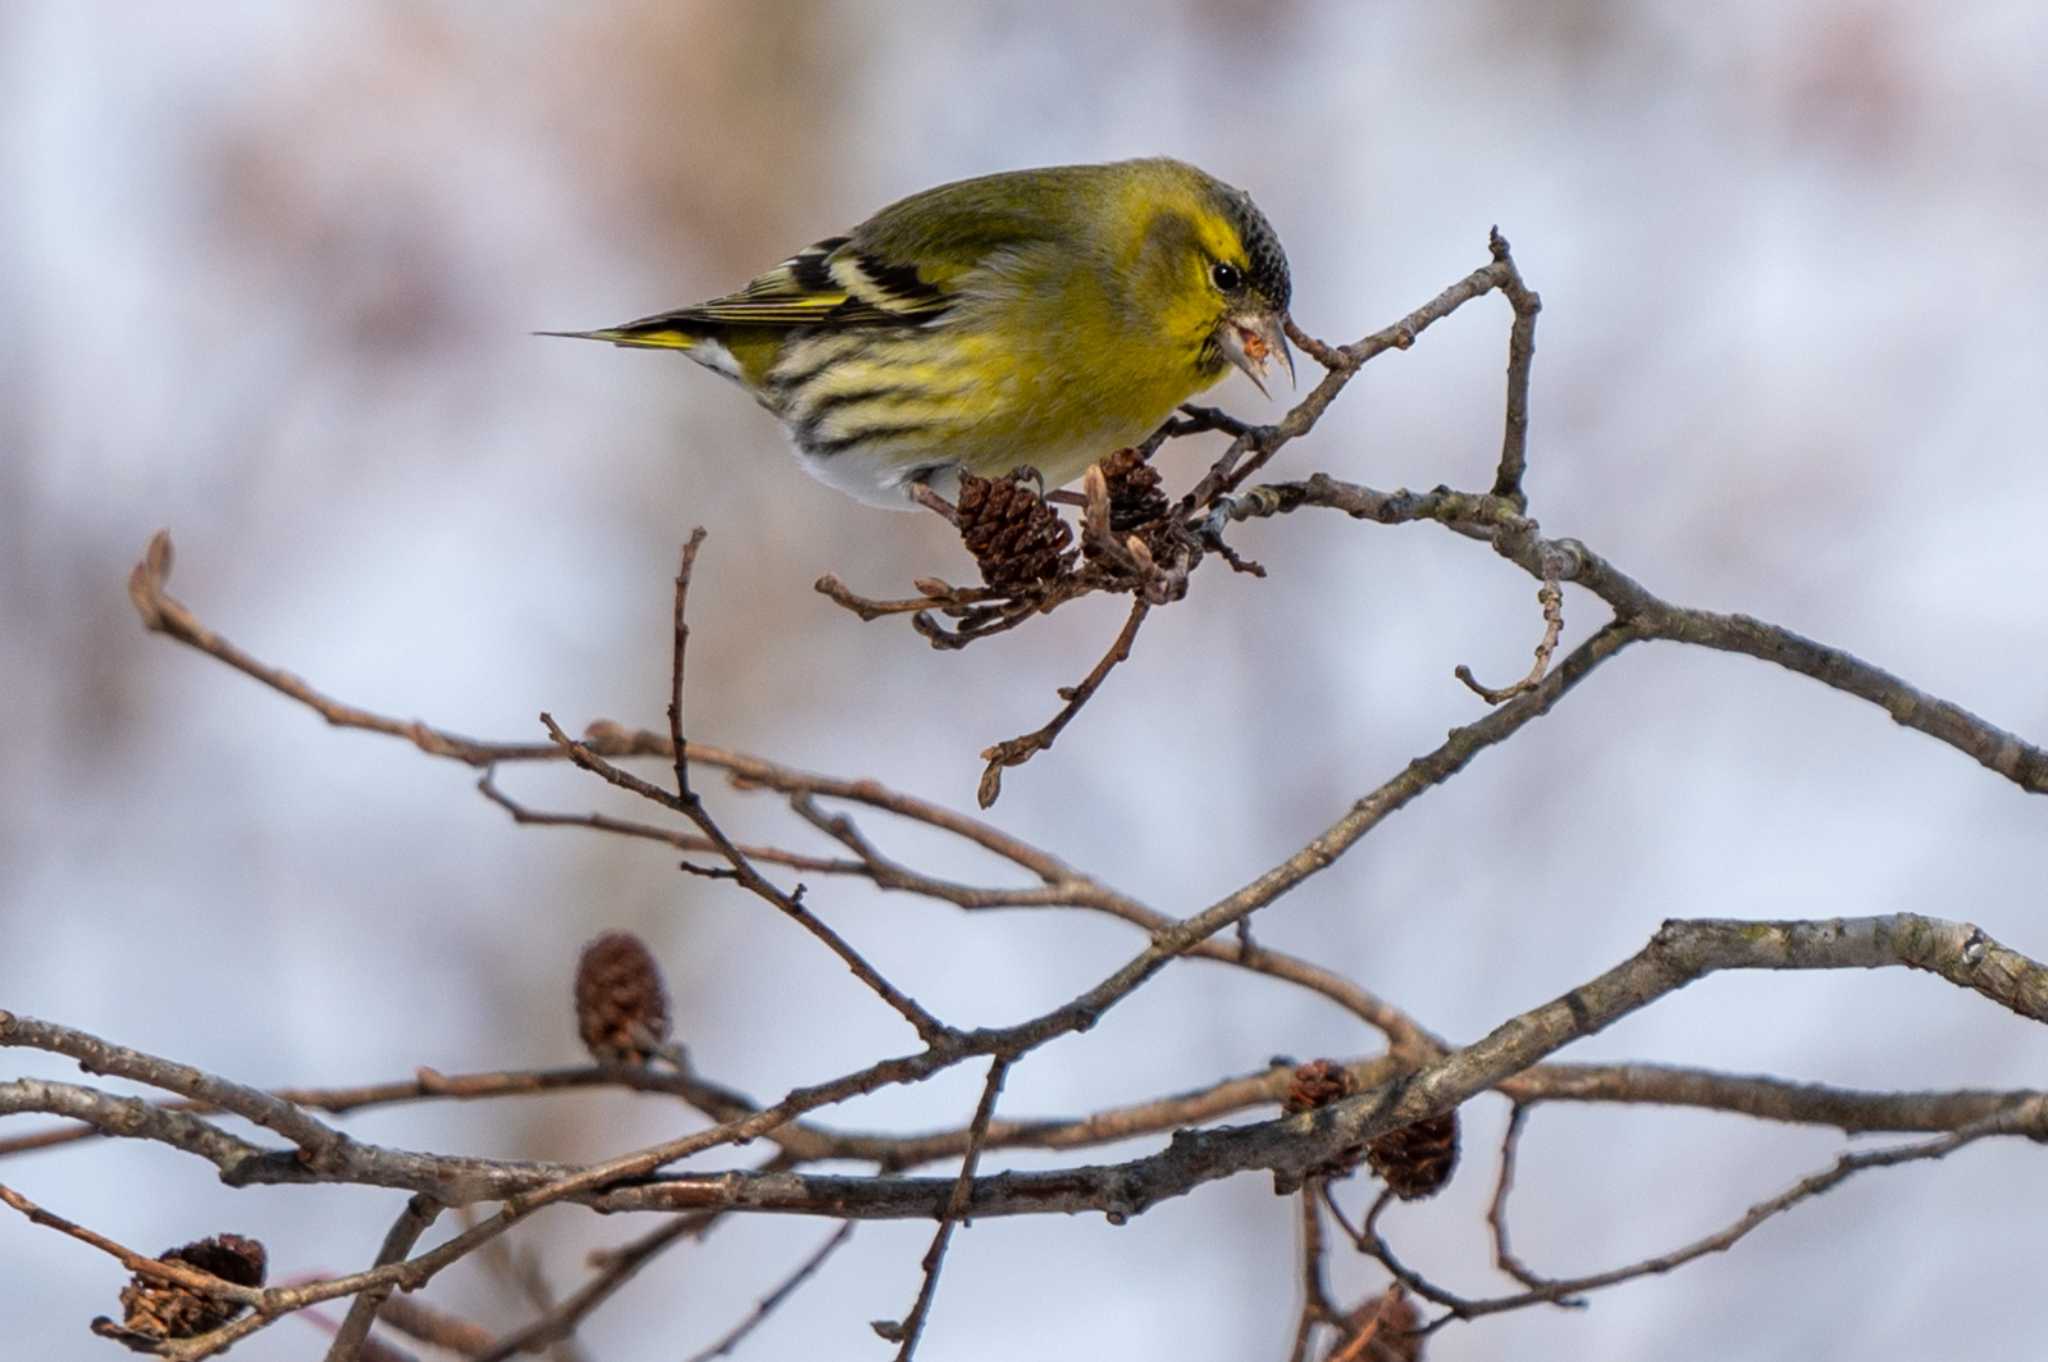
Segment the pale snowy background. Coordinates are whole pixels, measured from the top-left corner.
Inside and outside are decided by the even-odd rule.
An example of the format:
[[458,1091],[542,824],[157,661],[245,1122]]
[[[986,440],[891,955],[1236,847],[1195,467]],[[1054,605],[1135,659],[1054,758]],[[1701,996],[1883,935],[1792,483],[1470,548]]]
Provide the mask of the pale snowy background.
[[[863,510],[807,480],[751,404],[678,360],[529,338],[695,300],[925,184],[1000,167],[1169,151],[1254,190],[1291,249],[1300,321],[1335,340],[1381,326],[1479,263],[1499,222],[1543,299],[1529,485],[1536,513],[1683,602],[1749,611],[1850,648],[2034,738],[2048,737],[2048,612],[2039,589],[2048,420],[2048,13],[2039,4],[1211,4],[9,5],[0,9],[0,636],[0,1003],[264,1084],[576,1061],[565,992],[576,945],[607,926],[641,931],[664,957],[685,1034],[706,1071],[767,1097],[907,1045],[904,1028],[811,943],[730,888],[679,877],[660,850],[511,826],[457,769],[313,717],[137,627],[122,582],[150,531],[171,526],[182,554],[174,589],[231,637],[358,702],[494,736],[536,735],[535,713],[659,721],[673,550],[694,522],[711,526],[695,608],[693,733],[968,804],[983,743],[1038,724],[1116,626],[1104,601],[962,655],[935,655],[905,627],[861,625],[810,592],[822,570],[877,591],[965,565],[937,520]],[[1452,1036],[1470,1036],[1613,963],[1667,915],[1954,914],[2040,956],[2045,805],[1865,706],[1754,661],[1644,646],[1260,919],[1263,937],[1353,972]],[[1242,532],[1270,581],[1206,572],[1055,751],[1008,779],[1003,822],[1169,910],[1189,912],[1281,856],[1479,707],[1449,672],[1517,675],[1539,624],[1527,578],[1455,536],[1302,515]],[[2037,1357],[2043,1152],[2006,1143],[1854,1183],[1715,1259],[1598,1297],[1590,1313],[1531,1312],[1442,1333],[1434,1359]],[[1097,1220],[985,1221],[957,1238],[922,1356],[943,1359],[1278,1358],[1296,1301],[1292,1206],[1247,1177],[1108,1230]],[[2048,1038],[1974,997],[1900,974],[1713,979],[1573,1051],[1894,1087],[2042,1083]],[[1519,1246],[1541,1270],[1593,1270],[1703,1233],[1830,1156],[1835,1136],[1699,1114],[1546,1109],[1526,1144]],[[1257,1067],[1273,1054],[1362,1053],[1373,1041],[1327,1004],[1192,964],[1011,1074],[1006,1113],[1067,1113]],[[37,1200],[148,1250],[229,1228],[262,1236],[281,1275],[365,1262],[398,1205],[395,1193],[223,1189],[201,1163],[156,1147],[83,1146],[11,1160],[0,1173]],[[1488,299],[1372,369],[1279,469],[1417,486],[1483,483],[1496,447],[1506,308]],[[814,901],[925,1002],[955,1023],[1010,1022],[1063,999],[1137,946],[1128,931],[1075,916],[977,917],[829,885]],[[717,1335],[830,1227],[762,1219],[663,1259],[587,1330],[599,1362],[675,1360]],[[348,1123],[373,1140],[508,1155],[592,1158],[675,1133],[666,1103],[616,1098],[387,1110]],[[886,1357],[864,1322],[907,1309],[929,1225],[871,1225],[741,1356]],[[13,1357],[113,1357],[84,1331],[122,1281],[109,1260],[11,1216],[0,1220],[0,1320]],[[1469,1106],[1467,1171],[1443,1199],[1389,1217],[1396,1244],[1461,1289],[1493,1291],[1480,1217],[1502,1105]],[[965,1072],[833,1113],[856,1124],[957,1122],[977,1083]],[[640,1226],[560,1210],[539,1222],[555,1280]],[[494,1281],[465,1264],[433,1297],[499,1323],[519,1318]],[[325,1339],[289,1320],[236,1349],[249,1362],[316,1357]],[[600,802],[571,772],[519,772],[514,788],[574,809]],[[0,1071],[75,1072],[15,1051]],[[1380,1279],[1340,1259],[1347,1296]]]

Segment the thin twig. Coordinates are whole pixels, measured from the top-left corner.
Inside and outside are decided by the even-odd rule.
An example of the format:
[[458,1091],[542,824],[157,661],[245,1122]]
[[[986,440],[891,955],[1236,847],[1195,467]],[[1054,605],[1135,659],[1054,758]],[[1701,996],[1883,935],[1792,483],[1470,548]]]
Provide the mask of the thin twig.
[[852,1236],[856,1222],[845,1222],[794,1271],[766,1296],[761,1299],[747,1316],[720,1338],[690,1357],[687,1362],[708,1362],[714,1358],[726,1356],[812,1276],[836,1250]]
[[912,500],[936,513],[949,524],[957,528],[960,523],[960,511],[922,480],[909,484],[908,491]]
[[1527,675],[1504,688],[1490,688],[1478,682],[1469,667],[1461,664],[1454,669],[1455,677],[1489,704],[1497,705],[1534,689],[1541,681],[1556,650],[1563,626],[1561,590],[1557,580],[1545,580],[1537,593],[1545,624],[1545,631],[1535,650],[1534,664]]
[[739,883],[783,912],[833,951],[856,977],[900,1015],[928,1042],[950,1035],[950,1029],[880,975],[850,944],[808,910],[801,901],[801,888],[795,893],[785,893],[768,882],[703,809],[700,798],[693,793],[687,800],[662,790],[612,764],[587,744],[570,738],[548,713],[541,714],[541,722],[551,738],[564,749],[574,763],[611,783],[690,817],[732,865]]
[[[614,1248],[599,1251],[590,1255],[591,1278],[569,1296],[548,1308],[527,1325],[488,1342],[473,1355],[477,1362],[503,1362],[521,1352],[532,1352],[570,1339],[585,1320],[656,1258],[685,1239],[701,1240],[726,1216],[724,1211],[674,1215],[652,1232]],[[762,1171],[776,1171],[795,1166],[796,1160],[785,1151],[762,1166]]]
[[1007,1054],[998,1054],[992,1059],[977,1108],[971,1121],[969,1142],[958,1177],[943,1208],[938,1228],[922,1262],[923,1278],[911,1311],[900,1324],[877,1322],[876,1331],[887,1340],[900,1342],[895,1362],[911,1362],[934,1298],[939,1275],[954,1231],[966,1215],[976,1168],[997,1100],[1013,1058]]
[[[546,1349],[554,1362],[587,1362],[574,1337],[575,1324],[580,1321],[581,1315],[570,1316],[557,1296],[537,1249],[530,1245],[516,1250],[504,1236],[484,1242],[477,1256],[500,1283],[538,1313],[525,1350],[536,1353]],[[476,1222],[471,1208],[463,1208],[464,1223],[473,1228]],[[700,1215],[675,1218],[680,1222],[701,1219]],[[509,1350],[498,1355],[509,1356]]]
[[678,797],[687,803],[693,799],[688,772],[687,750],[682,727],[682,704],[689,629],[686,610],[688,593],[698,552],[707,535],[706,528],[699,526],[693,529],[681,552],[680,563],[674,586],[671,684],[667,715]]
[[980,808],[989,808],[1000,795],[1002,769],[1023,764],[1039,752],[1050,749],[1060,733],[1100,687],[1111,671],[1120,663],[1128,659],[1138,631],[1152,607],[1144,598],[1134,598],[1127,620],[1111,646],[1081,682],[1060,692],[1064,705],[1045,725],[1027,734],[997,743],[980,753],[987,764],[976,794]]
[[893,615],[914,613],[944,606],[964,608],[989,601],[1000,595],[985,588],[953,588],[949,587],[912,598],[892,600],[874,600],[855,593],[836,575],[827,574],[815,580],[814,589],[867,622]]
[[1613,607],[1617,620],[1637,638],[1665,640],[1755,657],[1877,705],[1898,723],[1951,746],[2029,793],[2048,794],[2048,750],[1844,651],[1751,617],[1678,606],[1659,597],[1577,539],[1546,540],[1510,499],[1440,488],[1427,493],[1381,491],[1318,473],[1300,482],[1271,484],[1249,490],[1226,503],[1228,518],[1237,520],[1285,514],[1307,507],[1323,507],[1387,525],[1434,521],[1459,534],[1489,542],[1494,550],[1541,581],[1573,581]]
[[427,1303],[416,1296],[398,1294],[387,1299],[379,1313],[378,1322],[417,1341],[452,1352],[466,1358],[479,1358],[492,1342],[492,1333],[479,1324]]
[[1325,1245],[1319,1205],[1325,1179],[1311,1176],[1297,1196],[1302,1264],[1303,1297],[1289,1362],[1306,1362],[1316,1325],[1337,1322],[1339,1315],[1329,1296],[1324,1271]]
[[1756,1204],[1725,1228],[1673,1250],[1610,1270],[1569,1279],[1552,1280],[1523,1293],[1486,1299],[1467,1299],[1437,1286],[1399,1261],[1370,1217],[1353,1238],[1362,1251],[1378,1260],[1405,1286],[1446,1309],[1444,1314],[1421,1330],[1429,1333],[1453,1320],[1468,1320],[1542,1304],[1550,1304],[1646,1276],[1665,1273],[1708,1254],[1727,1250],[1767,1220],[1832,1189],[1861,1171],[1941,1158],[1987,1136],[2012,1133],[2018,1113],[2001,1113],[1932,1140],[1839,1156],[1831,1166],[1807,1176],[1783,1193]]
[[[1513,1186],[1520,1142],[1532,1105],[1518,1101],[1512,1106],[1501,1144],[1499,1170],[1487,1217],[1493,1242],[1495,1264],[1500,1271],[1532,1290],[1550,1287],[1552,1282],[1533,1273],[1510,1249],[1507,1204]],[[1583,1308],[1586,1303],[1579,1299],[1560,1297],[1553,1302],[1565,1308]]]
[[1523,506],[1527,502],[1522,486],[1527,460],[1528,406],[1536,321],[1542,305],[1540,297],[1526,287],[1512,257],[1509,244],[1496,227],[1489,233],[1489,249],[1500,272],[1499,288],[1514,312],[1510,333],[1503,443],[1492,494]]
[[476,1362],[501,1362],[519,1353],[567,1345],[582,1322],[660,1254],[685,1239],[699,1239],[724,1216],[721,1212],[674,1216],[654,1231],[624,1245],[592,1255],[593,1276],[581,1288],[546,1309],[531,1323],[494,1341],[475,1355]]
[[[686,852],[714,852],[718,849],[708,837],[597,813],[569,814],[536,810],[511,796],[495,783],[494,768],[488,768],[478,781],[477,788],[486,799],[506,811],[517,825],[578,828],[661,843]],[[868,869],[858,861],[813,856],[774,846],[736,843],[749,859],[814,874],[843,875],[865,875]]]
[[1389,1313],[1402,1298],[1399,1283],[1389,1285],[1379,1298],[1370,1318],[1363,1321],[1354,1334],[1326,1358],[1324,1362],[1357,1362],[1366,1357],[1366,1352],[1380,1336],[1389,1318]]
[[[386,1283],[366,1290],[356,1297],[329,1347],[325,1362],[355,1362],[382,1307],[393,1292],[393,1284]],[[385,1266],[404,1259],[442,1211],[440,1204],[423,1195],[416,1194],[409,1198],[391,1227],[375,1260],[375,1266]]]
[[115,1258],[130,1271],[145,1278],[247,1306],[262,1308],[267,1297],[263,1288],[240,1285],[179,1261],[167,1261],[141,1254],[101,1234],[42,1207],[7,1186],[0,1183],[0,1201],[19,1212],[33,1223],[58,1231]]

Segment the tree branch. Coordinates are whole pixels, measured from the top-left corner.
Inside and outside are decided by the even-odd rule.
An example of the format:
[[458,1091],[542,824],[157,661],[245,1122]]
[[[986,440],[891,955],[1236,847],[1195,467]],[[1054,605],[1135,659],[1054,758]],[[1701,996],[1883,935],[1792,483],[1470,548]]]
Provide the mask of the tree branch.
[[[388,1284],[365,1291],[356,1296],[326,1355],[325,1362],[356,1362],[380,1309],[391,1294],[392,1286]],[[375,1266],[386,1266],[403,1259],[440,1214],[440,1205],[423,1195],[415,1195],[407,1201],[383,1242],[375,1262]]]

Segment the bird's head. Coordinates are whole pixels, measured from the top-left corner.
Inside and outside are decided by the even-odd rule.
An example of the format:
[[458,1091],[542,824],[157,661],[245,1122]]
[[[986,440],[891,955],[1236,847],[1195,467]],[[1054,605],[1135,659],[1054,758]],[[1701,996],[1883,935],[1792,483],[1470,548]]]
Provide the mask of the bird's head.
[[1245,192],[1218,186],[1221,195],[1212,196],[1212,215],[1198,234],[1203,248],[1203,274],[1217,317],[1209,340],[1221,357],[1242,370],[1264,395],[1267,366],[1277,359],[1293,384],[1296,373],[1284,331],[1292,291],[1288,263],[1271,225]]
[[1292,288],[1288,263],[1275,231],[1249,195],[1181,162],[1159,159],[1114,167],[1129,174],[1124,220],[1138,226],[1135,258],[1126,268],[1136,321],[1175,349],[1185,348],[1201,387],[1217,381],[1234,364],[1264,392],[1267,373],[1276,360],[1294,380],[1293,360],[1284,334]]

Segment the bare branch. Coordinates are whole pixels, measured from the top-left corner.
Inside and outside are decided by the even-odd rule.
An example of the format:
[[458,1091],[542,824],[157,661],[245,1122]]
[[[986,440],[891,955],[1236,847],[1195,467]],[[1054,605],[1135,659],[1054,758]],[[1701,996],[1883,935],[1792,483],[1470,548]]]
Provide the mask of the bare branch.
[[537,1352],[572,1336],[580,1323],[618,1291],[649,1262],[682,1240],[696,1236],[721,1216],[714,1212],[673,1217],[653,1232],[606,1255],[606,1261],[581,1289],[544,1311],[536,1320],[470,1354],[478,1362],[501,1362],[523,1352]]
[[1513,308],[1514,320],[1510,330],[1506,404],[1502,450],[1492,494],[1523,506],[1526,501],[1521,485],[1526,467],[1529,389],[1534,352],[1534,330],[1542,304],[1538,295],[1527,289],[1512,258],[1509,246],[1496,227],[1489,234],[1489,249],[1502,274],[1498,286]]
[[109,1238],[39,1206],[4,1184],[0,1184],[0,1202],[18,1211],[33,1223],[58,1231],[117,1259],[126,1269],[145,1278],[248,1306],[263,1307],[267,1294],[262,1288],[240,1285],[179,1261],[166,1261],[138,1253]]
[[688,1362],[705,1362],[727,1355],[756,1328],[761,1324],[816,1272],[833,1253],[850,1238],[856,1226],[854,1221],[846,1221],[770,1293],[759,1301],[749,1315],[716,1341],[691,1356]]
[[[1532,1290],[1548,1289],[1553,1283],[1534,1274],[1511,1250],[1507,1217],[1507,1204],[1514,1180],[1516,1160],[1520,1142],[1531,1107],[1518,1101],[1513,1106],[1502,1139],[1499,1170],[1487,1217],[1493,1241],[1495,1265],[1505,1274]],[[1583,1300],[1559,1296],[1552,1303],[1566,1307],[1582,1307]]]
[[1060,733],[1096,692],[1114,668],[1129,657],[1136,636],[1151,607],[1143,597],[1134,598],[1127,620],[1108,650],[1078,685],[1060,690],[1064,705],[1045,725],[1029,733],[997,743],[980,753],[987,764],[978,788],[977,801],[982,809],[990,808],[1000,795],[1002,769],[1023,764],[1039,752],[1050,749]]
[[[667,717],[679,798],[687,804],[693,800],[682,728],[682,711],[687,643],[689,632],[686,609],[688,593],[697,554],[708,533],[703,526],[694,528],[682,550],[674,591],[672,669]],[[729,854],[739,862],[744,862],[744,856],[734,847]],[[706,829],[707,838],[717,843],[722,840]],[[731,844],[724,843],[719,849],[723,850]]]
[[[707,837],[596,813],[568,814],[536,810],[507,795],[495,782],[495,768],[487,768],[476,786],[485,798],[505,811],[521,826],[573,827],[661,843],[682,851],[699,853],[716,852],[719,848]],[[773,864],[807,873],[835,875],[865,875],[868,869],[857,861],[811,856],[778,847],[735,843],[746,857],[754,862]]]
[[968,1145],[959,1171],[940,1217],[940,1224],[922,1262],[923,1278],[911,1311],[900,1324],[876,1323],[876,1331],[886,1339],[900,1342],[896,1362],[911,1362],[935,1296],[937,1283],[953,1232],[966,1213],[977,1166],[996,1103],[1012,1060],[1008,1054],[998,1054],[991,1062],[981,1096],[970,1125]]
[[200,623],[185,606],[164,591],[175,557],[168,531],[159,531],[151,540],[129,580],[129,595],[145,627],[206,653],[321,714],[331,725],[377,732],[406,739],[424,752],[482,767],[499,760],[534,759],[552,755],[544,744],[488,744],[431,728],[370,713],[327,697],[290,673],[263,664]]
[[[1978,928],[1913,915],[1803,922],[1672,921],[1665,924],[1643,950],[1591,981],[1504,1023],[1486,1037],[1406,1075],[1318,1110],[1248,1126],[1177,1132],[1168,1150],[1121,1164],[1048,1173],[1007,1173],[977,1181],[967,1207],[972,1216],[1089,1211],[1127,1217],[1212,1180],[1251,1170],[1271,1171],[1283,1192],[1385,1131],[1450,1109],[1559,1049],[1711,973],[1727,970],[1918,968],[1972,989],[2035,1021],[2048,1015],[2048,969],[1991,941]],[[944,1191],[940,1179],[836,1179],[790,1174],[759,1178],[724,1174],[677,1178],[611,1193],[598,1202],[607,1209],[739,1208],[883,1219],[928,1215]],[[2048,1137],[2048,1101],[2032,1096],[1993,1112],[1968,1128],[1996,1134]]]
[[851,945],[802,905],[802,890],[788,894],[766,881],[705,811],[698,795],[674,796],[612,764],[587,744],[568,737],[549,714],[539,716],[550,737],[565,749],[573,763],[613,784],[688,816],[729,861],[739,883],[783,912],[829,948],[857,978],[900,1015],[928,1042],[946,1037],[951,1030],[879,974]]
[[1331,347],[1318,342],[1306,344],[1299,328],[1290,327],[1289,334],[1328,370],[1322,380],[1276,425],[1251,428],[1240,434],[1204,478],[1181,500],[1187,513],[1211,505],[1220,494],[1233,492],[1263,467],[1284,445],[1309,432],[1363,365],[1390,349],[1409,349],[1422,332],[1474,299],[1501,286],[1508,273],[1497,259],[1467,276],[1397,322],[1343,347]]
[[1333,1323],[1342,1318],[1330,1299],[1324,1270],[1325,1248],[1320,1209],[1324,1178],[1310,1177],[1296,1198],[1300,1230],[1300,1249],[1302,1261],[1303,1298],[1288,1362],[1306,1362],[1315,1329],[1320,1324]]
[[1454,669],[1455,677],[1489,704],[1500,704],[1532,689],[1540,682],[1556,649],[1563,626],[1561,590],[1556,580],[1545,580],[1539,590],[1538,597],[1546,627],[1544,633],[1535,650],[1534,664],[1526,676],[1504,688],[1497,689],[1485,686],[1477,681],[1469,667],[1461,664]]
[[[306,1166],[320,1172],[345,1172],[351,1165],[351,1143],[345,1134],[315,1119],[290,1102],[182,1064],[107,1043],[86,1033],[0,1011],[0,1047],[26,1046],[75,1058],[86,1071],[126,1078],[170,1091],[244,1118],[272,1130],[294,1142]],[[201,1133],[189,1126],[183,1128],[194,1135]]]
[[1845,652],[1751,617],[1679,607],[1659,598],[1576,539],[1541,539],[1537,525],[1504,498],[1440,488],[1428,493],[1384,492],[1317,474],[1304,481],[1256,487],[1228,504],[1230,519],[1271,516],[1314,505],[1385,524],[1436,521],[1461,534],[1490,540],[1496,551],[1541,580],[1573,581],[1603,599],[1638,638],[1674,641],[1753,656],[1880,706],[1897,722],[1954,747],[2030,793],[2048,793],[2048,752],[1952,703],[1924,693],[1898,677]]
[[415,1296],[395,1295],[386,1300],[379,1314],[379,1322],[413,1339],[467,1358],[480,1358],[491,1342],[490,1331],[475,1323],[428,1304]]
[[[355,1298],[326,1355],[326,1362],[356,1362],[378,1313],[391,1294],[392,1286],[387,1284],[364,1291]],[[441,1206],[425,1196],[415,1195],[409,1199],[387,1234],[374,1264],[385,1267],[403,1259],[440,1214]]]
[[2032,1110],[2005,1112],[1929,1141],[1839,1156],[1831,1166],[1807,1176],[1783,1193],[1751,1206],[1740,1218],[1722,1229],[1669,1252],[1603,1272],[1546,1283],[1522,1294],[1486,1299],[1464,1299],[1428,1285],[1397,1260],[1369,1220],[1363,1232],[1360,1248],[1379,1260],[1402,1282],[1446,1308],[1447,1313],[1427,1327],[1430,1331],[1454,1319],[1467,1320],[1562,1300],[1645,1276],[1665,1273],[1708,1254],[1725,1251],[1766,1221],[1837,1186],[1860,1171],[1940,1158],[1988,1136],[2020,1134],[2040,1140],[2048,1113],[2037,1103]]
[[268,1157],[266,1151],[206,1121],[165,1106],[154,1105],[138,1097],[124,1097],[81,1085],[29,1078],[0,1083],[0,1114],[35,1112],[68,1117],[86,1124],[43,1132],[0,1143],[0,1154],[11,1154],[66,1143],[98,1134],[153,1140],[214,1162],[230,1185],[236,1183],[244,1172]]

